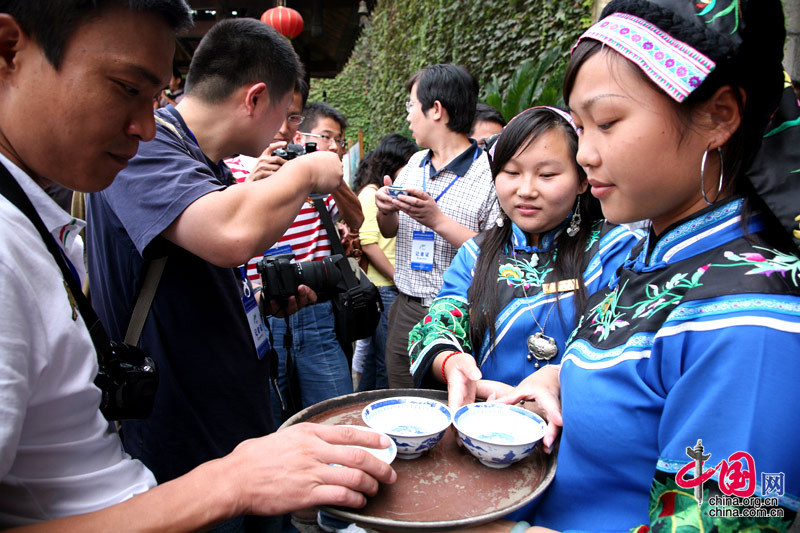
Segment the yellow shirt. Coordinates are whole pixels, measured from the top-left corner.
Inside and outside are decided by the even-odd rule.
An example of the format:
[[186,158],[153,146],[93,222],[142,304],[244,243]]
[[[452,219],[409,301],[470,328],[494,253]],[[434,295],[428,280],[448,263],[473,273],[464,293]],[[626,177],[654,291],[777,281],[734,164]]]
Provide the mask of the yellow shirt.
[[[386,256],[390,263],[394,266],[395,262],[395,245],[396,239],[383,237],[378,226],[377,217],[378,210],[375,201],[375,196],[378,189],[375,185],[370,185],[363,188],[358,196],[364,217],[364,221],[359,231],[360,240],[362,247],[371,244],[377,244]],[[367,274],[370,280],[377,286],[394,286],[394,281],[388,278],[370,263],[367,270]]]

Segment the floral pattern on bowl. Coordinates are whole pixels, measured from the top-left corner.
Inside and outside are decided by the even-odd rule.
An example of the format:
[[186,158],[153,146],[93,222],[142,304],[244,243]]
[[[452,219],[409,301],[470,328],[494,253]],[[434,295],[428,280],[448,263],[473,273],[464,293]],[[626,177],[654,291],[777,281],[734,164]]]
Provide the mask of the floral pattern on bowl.
[[376,401],[366,406],[362,412],[362,419],[368,426],[389,436],[395,443],[397,447],[397,457],[403,459],[413,459],[432,448],[439,442],[452,421],[452,414],[447,406],[437,401],[419,397],[393,397]]
[[544,434],[546,424],[540,416],[518,406],[487,402],[469,404],[462,407],[455,413],[453,423],[463,443],[469,452],[485,465],[494,468],[504,468],[530,455]]

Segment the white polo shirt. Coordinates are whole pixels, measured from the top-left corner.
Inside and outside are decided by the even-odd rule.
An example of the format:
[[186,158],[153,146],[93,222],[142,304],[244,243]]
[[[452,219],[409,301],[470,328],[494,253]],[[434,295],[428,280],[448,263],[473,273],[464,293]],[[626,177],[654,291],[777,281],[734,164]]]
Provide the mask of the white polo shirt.
[[[70,303],[61,272],[32,223],[4,197],[0,196],[0,354],[0,529],[98,510],[120,502],[154,486],[156,480],[141,462],[132,459],[123,451],[119,437],[99,411],[101,393],[93,383],[98,370],[96,353],[83,319]],[[68,215],[26,174],[0,154],[0,161],[20,184],[45,223],[81,275],[85,275],[81,241],[77,234],[84,223]]]

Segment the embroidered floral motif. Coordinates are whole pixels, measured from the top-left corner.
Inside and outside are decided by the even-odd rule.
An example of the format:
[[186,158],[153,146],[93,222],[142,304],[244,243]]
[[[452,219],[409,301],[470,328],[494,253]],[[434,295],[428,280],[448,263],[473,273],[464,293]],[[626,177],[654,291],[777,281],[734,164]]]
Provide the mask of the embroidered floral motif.
[[[624,286],[609,293],[603,301],[589,311],[590,325],[593,329],[593,334],[598,335],[600,341],[607,339],[611,332],[618,328],[630,325],[629,320],[652,318],[657,313],[681,303],[687,292],[703,285],[700,280],[710,267],[732,267],[743,266],[752,268],[745,275],[762,275],[769,276],[775,273],[791,280],[795,286],[800,286],[800,257],[760,247],[754,247],[762,252],[743,252],[738,254],[728,250],[722,255],[732,263],[720,264],[707,264],[700,267],[693,273],[677,273],[661,287],[654,284],[648,285],[645,290],[646,298],[629,306],[619,305],[619,298],[624,290]],[[573,339],[574,331],[567,344]],[[584,323],[582,318],[578,328]],[[628,315],[629,310],[633,311]]]
[[619,298],[624,291],[627,281],[623,286],[612,291],[596,306],[590,310],[589,315],[592,317],[590,323],[594,328],[593,333],[600,335],[599,341],[606,340],[611,332],[620,327],[628,326],[629,322],[620,319],[625,313],[618,312],[617,309]]
[[521,280],[523,275],[521,270],[513,265],[508,264],[500,265],[499,274],[501,279],[506,279],[518,281]]
[[500,264],[498,281],[505,280],[509,287],[524,287],[526,290],[531,287],[540,287],[544,281],[545,277],[553,270],[550,266],[550,261],[541,267],[537,269],[538,256],[534,254],[530,260],[518,259],[515,257],[509,258],[509,263]]
[[[708,269],[710,265],[708,264],[697,269],[691,278],[687,279],[688,274],[684,273],[677,273],[661,288],[653,284],[648,285],[646,289],[646,294],[647,298],[643,301],[637,303],[632,318],[638,318],[642,317],[649,318],[666,307],[677,305],[682,299],[687,291],[702,285],[699,280]],[[673,291],[676,289],[685,289],[678,292]]]
[[724,257],[731,261],[736,261],[732,264],[720,265],[718,266],[752,266],[753,268],[745,274],[747,275],[763,274],[768,277],[774,273],[778,273],[785,278],[788,272],[790,274],[789,278],[796,287],[800,278],[800,258],[794,255],[755,246],[756,249],[762,250],[773,255],[772,259],[768,259],[760,253],[745,253],[739,254],[729,251],[724,252]]
[[623,292],[626,284],[608,294],[604,300],[590,311],[591,320],[590,324],[594,327],[593,333],[601,335],[598,340],[602,341],[608,338],[609,334],[618,328],[629,326],[630,322],[626,320],[628,310],[633,310],[630,319],[649,318],[666,308],[679,305],[688,290],[701,286],[700,279],[711,265],[707,264],[697,269],[690,277],[688,273],[677,273],[661,287],[651,284],[645,289],[646,298],[629,306],[619,306],[619,298]]
[[470,351],[468,310],[466,304],[462,301],[450,298],[438,298],[431,304],[427,316],[409,332],[410,362],[412,366],[420,354],[419,346],[426,346],[442,340],[453,343],[461,347],[463,351]]
[[587,242],[587,244],[585,250],[586,251],[590,250],[590,249],[600,238],[601,229],[593,229]]
[[[717,13],[711,18],[705,21],[708,25],[717,19],[727,16],[733,13],[734,19],[734,24],[730,34],[734,34],[738,29],[740,14],[741,9],[739,5],[739,0],[732,0],[726,7]],[[695,4],[699,8],[703,10],[698,13],[698,16],[704,17],[709,14],[715,9],[718,0],[701,0],[701,3]]]

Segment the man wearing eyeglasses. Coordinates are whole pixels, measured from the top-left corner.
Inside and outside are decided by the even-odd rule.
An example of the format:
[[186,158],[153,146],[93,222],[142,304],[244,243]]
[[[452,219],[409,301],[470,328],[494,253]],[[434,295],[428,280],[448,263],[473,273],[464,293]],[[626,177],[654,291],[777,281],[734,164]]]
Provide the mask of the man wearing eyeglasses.
[[[289,318],[289,329],[292,335],[291,355],[296,369],[303,407],[334,397],[353,392],[352,381],[347,356],[339,344],[335,334],[332,304],[328,301],[307,306]],[[294,136],[295,144],[316,143],[316,151],[330,151],[342,158],[345,144],[344,137],[348,123],[342,113],[324,102],[310,102],[303,111],[303,120]],[[320,260],[331,255],[331,239],[339,239],[338,235],[328,236],[315,206],[309,200],[303,207],[292,225],[275,246],[285,252],[288,245],[298,262]],[[322,200],[334,221],[339,217],[356,232],[364,220],[359,200],[343,180],[339,188]],[[282,340],[288,326],[284,319],[269,320],[279,358],[279,385],[284,396],[288,393],[285,364],[286,352]],[[279,420],[277,400],[273,405],[274,416]]]
[[490,226],[496,219],[499,210],[488,157],[468,135],[476,113],[478,85],[474,77],[464,68],[453,64],[439,64],[425,67],[411,76],[406,85],[410,95],[405,107],[410,130],[417,144],[426,149],[414,154],[394,181],[394,185],[404,187],[405,193],[396,198],[389,195],[387,188],[393,182],[389,176],[384,177],[385,186],[376,193],[377,219],[383,237],[396,237],[395,283],[399,293],[387,315],[389,324],[385,353],[387,374],[390,388],[405,388],[415,386],[409,370],[408,333],[424,317],[442,285],[444,274],[462,244]]
[[311,142],[316,142],[317,150],[337,153],[341,159],[346,151],[347,143],[344,137],[347,121],[341,113],[324,102],[313,102],[304,110],[304,120],[295,135],[295,143],[300,144]]
[[[291,353],[298,378],[303,407],[334,397],[353,392],[348,360],[335,335],[332,305],[330,301],[307,306],[289,318],[289,329],[293,338]],[[271,153],[291,140],[285,135],[294,128],[292,141],[297,144],[316,143],[316,151],[333,152],[342,158],[346,145],[344,138],[347,120],[338,110],[323,102],[312,102],[303,109],[301,119],[297,124],[291,124],[298,92],[296,92],[286,120],[278,133],[282,139],[273,143],[258,159],[250,172],[235,160],[226,161],[232,169],[237,181],[249,181],[267,178],[286,162]],[[289,229],[266,254],[293,254],[296,262],[321,260],[331,255],[331,241],[310,198],[302,207]],[[334,222],[339,216],[350,228],[357,230],[364,221],[359,199],[343,180],[337,190],[322,199]],[[283,318],[277,318],[269,323],[274,341],[274,346],[279,355],[279,385],[284,398],[288,392],[285,366],[286,352],[282,342],[288,326]],[[261,284],[256,266],[261,256],[251,259],[247,266],[248,277],[255,284]],[[276,423],[282,420],[279,401],[273,392],[273,411]]]
[[[270,176],[279,170],[287,160],[273,154],[277,150],[283,148],[292,143],[299,126],[303,121],[303,112],[309,93],[309,86],[304,79],[298,78],[295,83],[295,87],[291,102],[287,110],[286,118],[270,144],[258,158],[243,155],[239,155],[225,160],[237,182],[256,181]],[[248,265],[248,276],[252,278],[252,282],[257,282],[258,277],[254,263]]]

